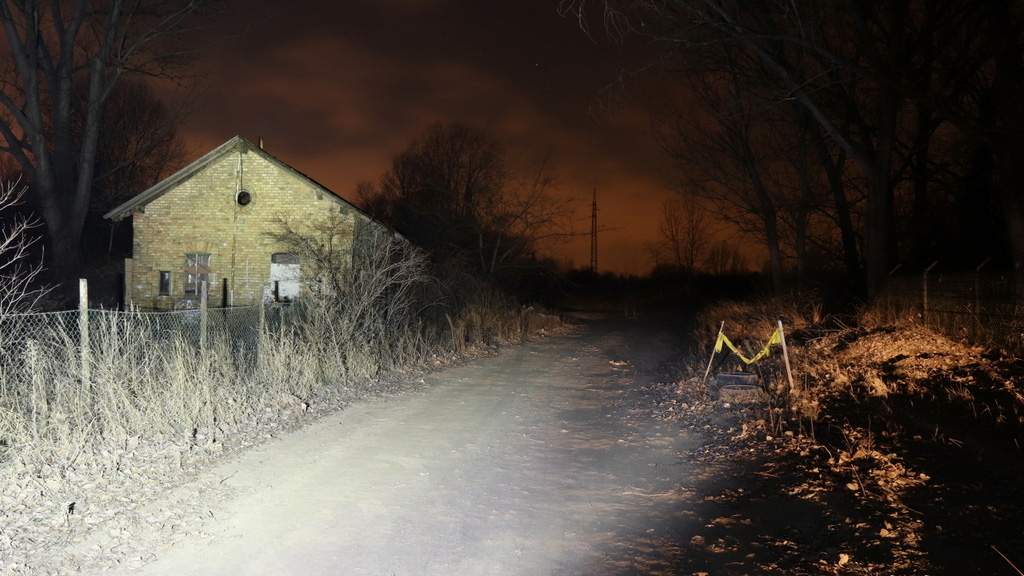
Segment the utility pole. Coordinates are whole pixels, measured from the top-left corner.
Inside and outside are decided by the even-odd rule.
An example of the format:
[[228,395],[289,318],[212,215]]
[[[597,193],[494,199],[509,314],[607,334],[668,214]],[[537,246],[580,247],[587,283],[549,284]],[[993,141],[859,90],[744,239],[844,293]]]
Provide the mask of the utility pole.
[[591,243],[591,258],[590,267],[592,271],[596,273],[598,268],[598,250],[597,235],[598,231],[597,222],[597,208],[596,187],[593,192],[592,209]]

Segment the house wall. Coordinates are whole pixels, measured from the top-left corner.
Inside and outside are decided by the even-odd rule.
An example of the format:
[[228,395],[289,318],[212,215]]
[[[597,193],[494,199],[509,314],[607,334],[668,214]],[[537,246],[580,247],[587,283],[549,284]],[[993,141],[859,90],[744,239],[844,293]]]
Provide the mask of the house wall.
[[[210,306],[220,306],[225,299],[232,305],[251,305],[272,294],[269,278],[272,253],[290,251],[269,236],[267,232],[278,231],[283,220],[299,230],[308,230],[317,222],[324,221],[331,214],[340,214],[347,235],[338,239],[343,250],[351,254],[352,233],[356,218],[369,220],[345,203],[313,187],[309,181],[263,157],[261,153],[243,144],[146,205],[144,211],[133,215],[134,233],[133,258],[130,296],[132,305],[144,309],[169,309],[198,306],[198,296],[186,293],[185,253],[206,252],[210,254]],[[170,296],[159,296],[160,271],[170,271]],[[246,206],[239,205],[235,196],[240,189],[248,190],[253,200]]]

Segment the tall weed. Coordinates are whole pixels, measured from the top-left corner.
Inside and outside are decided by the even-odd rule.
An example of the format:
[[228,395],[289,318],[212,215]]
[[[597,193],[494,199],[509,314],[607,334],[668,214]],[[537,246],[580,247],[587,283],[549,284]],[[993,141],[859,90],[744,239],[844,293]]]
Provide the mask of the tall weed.
[[[304,408],[343,389],[371,392],[376,379],[391,370],[424,364],[429,357],[463,353],[473,345],[520,340],[532,331],[555,329],[562,324],[560,317],[520,305],[494,288],[478,289],[471,301],[438,301],[430,286],[442,281],[428,275],[423,254],[380,243],[375,263],[338,278],[333,288],[284,309],[277,305],[212,312],[207,335],[199,337],[199,315],[146,315],[135,313],[91,312],[89,347],[83,355],[77,320],[50,321],[48,326],[3,343],[0,349],[0,458],[13,458],[38,468],[59,472],[72,466],[83,454],[129,444],[126,439],[161,437],[194,444],[201,438],[217,440],[235,425],[257,421],[266,414],[297,406]],[[438,322],[437,307],[448,310],[443,322]]]

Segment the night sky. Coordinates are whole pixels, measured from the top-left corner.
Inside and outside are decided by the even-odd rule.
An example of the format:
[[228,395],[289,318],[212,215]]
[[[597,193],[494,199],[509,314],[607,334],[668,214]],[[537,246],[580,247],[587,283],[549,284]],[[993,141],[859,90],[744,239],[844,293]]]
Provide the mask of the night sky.
[[[309,1],[253,0],[235,3],[231,17],[232,35],[202,53],[200,72],[204,74],[194,112],[181,131],[192,152],[198,156],[238,134],[255,142],[261,136],[267,151],[350,200],[359,181],[375,180],[388,168],[391,158],[434,121],[461,122],[490,129],[508,145],[513,161],[527,167],[545,159],[559,179],[559,193],[577,198],[577,230],[590,233],[591,193],[597,188],[601,226],[614,229],[600,233],[599,270],[643,274],[652,265],[643,243],[656,239],[662,199],[671,193],[671,164],[651,137],[648,115],[637,97],[610,110],[601,106],[603,90],[621,74],[647,63],[652,56],[644,45],[619,45],[608,40],[599,21],[591,23],[592,38],[582,31],[576,18],[559,16],[556,0],[470,2],[465,0],[393,0]],[[590,263],[589,235],[557,249],[555,256],[583,268]]]

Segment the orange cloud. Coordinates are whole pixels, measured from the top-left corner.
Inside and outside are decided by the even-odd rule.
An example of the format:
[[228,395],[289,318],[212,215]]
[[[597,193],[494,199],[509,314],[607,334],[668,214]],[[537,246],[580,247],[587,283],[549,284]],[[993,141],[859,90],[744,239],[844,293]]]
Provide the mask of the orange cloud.
[[[375,180],[388,166],[392,157],[427,126],[435,121],[459,121],[491,128],[498,137],[507,140],[511,154],[525,167],[546,159],[548,167],[559,176],[559,193],[577,198],[581,229],[589,231],[591,190],[598,189],[601,225],[612,229],[600,235],[601,270],[644,273],[650,265],[644,243],[655,239],[662,198],[670,194],[667,161],[649,134],[647,114],[637,106],[620,108],[595,116],[589,112],[603,85],[614,78],[619,56],[610,48],[598,46],[555,13],[524,7],[459,6],[457,11],[444,1],[397,0],[380,5],[358,4],[356,9],[342,9],[333,3],[314,3],[306,19],[278,11],[255,24],[253,32],[227,41],[201,62],[206,78],[196,105],[197,111],[182,131],[196,153],[203,153],[236,134],[253,139],[264,137],[268,151],[342,195],[351,197],[358,181]],[[571,258],[578,267],[589,264],[590,238],[581,238],[559,249],[558,257]],[[459,19],[474,19],[495,29],[472,29]],[[274,3],[254,2],[270,11]],[[511,16],[495,13],[500,10],[514,11]]]

